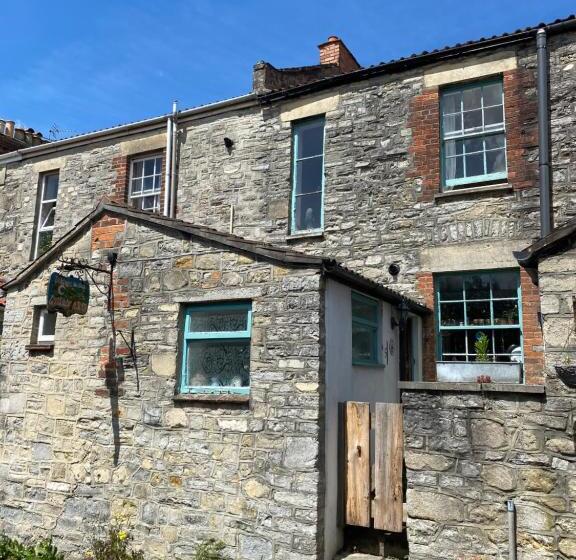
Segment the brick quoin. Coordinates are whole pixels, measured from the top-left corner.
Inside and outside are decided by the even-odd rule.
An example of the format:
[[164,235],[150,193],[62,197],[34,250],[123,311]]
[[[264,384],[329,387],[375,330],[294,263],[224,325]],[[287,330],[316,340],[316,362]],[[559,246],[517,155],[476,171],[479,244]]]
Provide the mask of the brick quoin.
[[[503,82],[507,151],[508,181],[516,191],[535,186],[537,177],[537,161],[529,161],[530,152],[537,148],[537,104],[534,72],[524,69],[515,69],[503,72],[502,76]],[[409,151],[413,163],[407,175],[409,179],[420,182],[420,201],[433,202],[435,194],[441,192],[441,151],[440,128],[440,87],[427,88],[420,94],[411,99],[409,112],[408,125],[412,132],[412,140]]]
[[539,317],[540,311],[540,297],[538,285],[534,283],[531,277],[525,269],[520,268],[520,282],[522,298],[522,319],[525,383],[530,384],[544,384],[544,378],[543,373],[544,369],[544,360],[543,335]]
[[[117,347],[113,350],[112,333],[110,333],[110,341],[100,349],[100,355],[99,362],[100,366],[98,377],[104,379],[106,387],[96,389],[95,394],[102,397],[121,396],[125,390],[118,386],[124,379],[122,369],[118,367],[118,358],[129,354],[129,349],[124,347]],[[126,227],[126,220],[111,216],[105,215],[93,225],[91,235],[91,251],[113,249],[120,246]],[[124,278],[118,278],[117,268],[113,274],[112,304],[114,313],[129,306],[128,280]],[[114,325],[117,330],[127,329],[129,325],[127,320],[115,317]]]
[[[425,316],[422,321],[423,338],[422,355],[423,377],[423,381],[436,381],[436,359],[435,336],[436,329],[435,320],[435,314],[434,312]],[[434,281],[432,272],[421,272],[416,274],[416,286],[424,301],[424,303],[429,309],[434,310]]]

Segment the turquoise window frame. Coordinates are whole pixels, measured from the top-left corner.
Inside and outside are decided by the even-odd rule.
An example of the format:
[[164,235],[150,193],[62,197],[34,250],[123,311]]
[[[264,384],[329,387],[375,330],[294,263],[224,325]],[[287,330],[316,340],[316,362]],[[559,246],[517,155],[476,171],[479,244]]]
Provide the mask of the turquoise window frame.
[[[292,171],[291,213],[290,234],[297,234],[323,232],[324,228],[324,209],[325,187],[325,126],[326,120],[324,115],[321,116],[309,118],[294,122],[292,125]],[[311,156],[307,158],[297,158],[301,132],[305,129],[318,124],[322,123],[323,132],[322,153],[322,180],[320,194],[320,227],[312,229],[296,229],[296,207],[297,197],[302,196],[297,193],[297,165],[299,161],[319,157],[319,155]]]
[[[522,299],[520,273],[518,269],[490,269],[461,272],[445,273],[434,275],[434,298],[436,345],[436,353],[438,362],[443,360],[442,341],[442,332],[453,331],[489,331],[517,329],[519,333],[519,342],[521,350],[521,364],[524,364],[524,343],[523,330]],[[517,287],[516,298],[494,298],[492,292],[492,282],[490,286],[490,298],[466,300],[465,283],[465,278],[477,275],[492,275],[498,273],[508,273],[515,274],[517,278]],[[517,301],[518,307],[518,323],[500,325],[494,324],[494,301]],[[484,325],[468,325],[466,303],[470,301],[479,302],[490,301],[490,324]],[[464,326],[442,326],[441,303],[462,303],[464,310]],[[440,296],[440,278],[453,276],[462,278],[463,284],[462,290],[463,298],[456,300],[442,300]],[[454,362],[470,362],[467,357],[473,354],[466,349],[466,360],[458,360]],[[491,343],[494,350],[494,342],[492,338]],[[493,360],[492,363],[501,363]]]
[[[443,109],[444,95],[458,91],[463,91],[498,83],[503,85],[503,79],[502,77],[473,82],[462,85],[454,85],[443,88],[440,93],[440,133],[441,155],[441,182],[443,191],[450,191],[456,188],[475,184],[507,179],[508,175],[508,162],[506,128],[506,111],[504,95],[504,90],[502,101],[503,116],[502,127],[478,132],[466,133],[456,136],[445,137],[444,130],[444,114]],[[478,175],[454,179],[446,179],[446,163],[445,142],[451,140],[461,140],[473,138],[484,138],[497,134],[504,134],[504,149],[506,169],[502,172]],[[486,170],[486,148],[483,152],[484,160],[484,167]],[[482,108],[484,107],[482,98]]]
[[[379,301],[375,299],[358,292],[352,291],[351,294],[352,341],[352,366],[381,366],[380,351],[381,323],[381,306]],[[372,354],[370,360],[361,360],[354,357],[353,335],[355,324],[364,327],[368,327],[374,329],[374,337],[372,341]],[[374,306],[376,313],[377,321],[371,321],[361,317],[354,316],[354,301]]]
[[[186,306],[184,310],[184,325],[182,339],[182,362],[179,389],[181,394],[237,394],[248,395],[251,387],[203,386],[192,386],[187,384],[188,374],[187,368],[188,360],[188,341],[195,340],[228,340],[251,339],[252,323],[252,302],[230,302],[228,303],[200,304],[191,304]],[[190,330],[190,323],[193,313],[213,311],[226,311],[229,310],[245,310],[247,315],[247,330],[237,331],[203,332]]]

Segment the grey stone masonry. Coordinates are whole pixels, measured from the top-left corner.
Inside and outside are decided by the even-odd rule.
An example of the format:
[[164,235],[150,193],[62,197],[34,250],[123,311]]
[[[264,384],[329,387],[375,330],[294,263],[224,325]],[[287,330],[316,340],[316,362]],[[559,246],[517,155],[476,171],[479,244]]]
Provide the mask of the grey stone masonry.
[[[146,558],[191,558],[196,542],[211,535],[225,541],[230,558],[241,560],[315,560],[321,553],[322,498],[319,450],[323,360],[321,350],[322,279],[317,271],[286,268],[128,222],[122,240],[115,282],[129,296],[116,312],[116,326],[126,334],[135,329],[139,385],[133,365],[126,359],[117,379],[117,391],[102,374],[102,358],[110,345],[111,327],[105,299],[92,285],[90,307],[86,316],[58,317],[53,354],[28,354],[34,304],[43,304],[51,265],[26,285],[8,292],[0,374],[0,532],[21,537],[52,535],[62,549],[80,553],[91,536],[116,513],[124,513],[133,524],[136,541],[146,552]],[[174,399],[178,373],[181,306],[188,302],[240,299],[253,301],[250,403],[180,402]],[[67,249],[65,255],[84,258],[95,264],[105,261],[103,252],[91,251],[89,232]],[[126,346],[118,336],[118,353],[125,355]]]

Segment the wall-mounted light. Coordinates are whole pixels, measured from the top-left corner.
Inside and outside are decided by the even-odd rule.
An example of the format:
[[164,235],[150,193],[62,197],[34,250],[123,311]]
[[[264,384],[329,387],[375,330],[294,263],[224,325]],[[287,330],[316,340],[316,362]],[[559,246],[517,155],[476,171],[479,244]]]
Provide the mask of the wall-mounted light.
[[397,308],[399,312],[399,317],[397,320],[393,315],[391,318],[391,328],[393,329],[399,327],[401,331],[404,331],[408,322],[409,312],[410,309],[408,304],[404,298],[401,302]]
[[393,263],[389,265],[388,270],[389,274],[395,277],[396,276],[399,274],[400,270],[400,266],[396,263]]
[[225,147],[230,151],[234,144],[234,142],[231,138],[227,137],[224,137],[224,143]]

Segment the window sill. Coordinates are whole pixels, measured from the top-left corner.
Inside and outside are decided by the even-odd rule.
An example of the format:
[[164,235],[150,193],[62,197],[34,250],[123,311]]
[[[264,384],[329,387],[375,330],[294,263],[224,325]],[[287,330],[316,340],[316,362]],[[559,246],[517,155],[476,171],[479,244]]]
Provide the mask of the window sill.
[[324,235],[324,230],[312,230],[310,231],[306,231],[294,233],[287,235],[286,238],[287,241],[303,239],[312,238],[322,238]]
[[174,402],[212,402],[235,403],[243,404],[244,403],[249,403],[250,399],[250,394],[235,394],[225,393],[221,394],[213,393],[182,393],[174,396]]
[[373,368],[377,368],[384,369],[385,365],[383,363],[357,362],[352,362],[352,366],[354,367]]
[[30,352],[48,352],[53,351],[54,347],[54,343],[36,343],[34,344],[30,344],[25,346],[25,349]]
[[456,189],[449,191],[436,193],[434,196],[434,200],[441,199],[452,198],[462,196],[468,196],[478,194],[487,194],[508,193],[513,191],[513,187],[508,183],[499,183],[501,184],[486,185]]
[[401,381],[398,385],[400,390],[407,391],[445,391],[468,392],[487,392],[510,393],[541,394],[545,394],[546,390],[545,385],[505,383],[485,383],[463,382],[437,382]]

